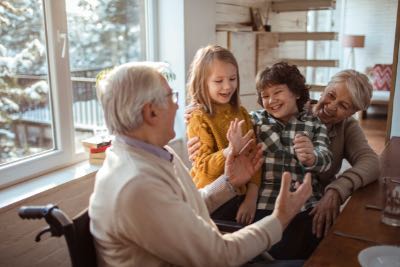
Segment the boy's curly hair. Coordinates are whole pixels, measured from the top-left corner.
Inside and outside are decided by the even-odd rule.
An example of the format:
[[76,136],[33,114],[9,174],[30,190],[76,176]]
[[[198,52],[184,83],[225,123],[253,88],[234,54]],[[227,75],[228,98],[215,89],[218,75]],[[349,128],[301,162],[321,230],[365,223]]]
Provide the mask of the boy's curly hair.
[[310,87],[306,85],[304,76],[300,72],[296,65],[290,65],[286,62],[278,62],[270,67],[266,67],[257,74],[256,81],[256,87],[258,98],[257,102],[262,106],[262,100],[261,93],[265,88],[270,86],[282,84],[286,84],[291,92],[300,98],[296,101],[299,112],[303,110],[305,103],[310,100],[309,91]]

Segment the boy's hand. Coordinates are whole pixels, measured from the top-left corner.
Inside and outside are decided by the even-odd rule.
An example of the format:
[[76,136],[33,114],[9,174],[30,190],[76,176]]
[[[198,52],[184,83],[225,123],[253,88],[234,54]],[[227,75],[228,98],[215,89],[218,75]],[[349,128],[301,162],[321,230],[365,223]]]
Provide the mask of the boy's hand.
[[310,139],[306,134],[302,133],[297,133],[295,136],[293,143],[294,143],[294,149],[297,157],[300,162],[304,165],[309,167],[314,165],[316,160],[316,157],[314,153],[314,148],[313,144]]

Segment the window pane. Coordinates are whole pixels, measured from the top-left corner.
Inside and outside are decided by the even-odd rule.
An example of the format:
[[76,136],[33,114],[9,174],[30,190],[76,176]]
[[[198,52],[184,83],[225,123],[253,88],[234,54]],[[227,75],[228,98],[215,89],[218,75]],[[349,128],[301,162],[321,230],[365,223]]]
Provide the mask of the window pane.
[[81,146],[79,140],[105,130],[104,120],[100,105],[97,100],[95,90],[95,78],[100,71],[130,61],[137,61],[144,58],[143,43],[144,38],[142,37],[144,30],[141,26],[143,11],[143,0],[86,0],[72,0],[66,2],[69,40],[70,68],[72,80],[74,101],[73,105],[76,147],[78,151]]
[[45,33],[42,0],[17,0],[15,1],[0,1],[0,8],[0,165],[40,153],[54,148],[52,117],[49,100],[48,67],[47,63]]

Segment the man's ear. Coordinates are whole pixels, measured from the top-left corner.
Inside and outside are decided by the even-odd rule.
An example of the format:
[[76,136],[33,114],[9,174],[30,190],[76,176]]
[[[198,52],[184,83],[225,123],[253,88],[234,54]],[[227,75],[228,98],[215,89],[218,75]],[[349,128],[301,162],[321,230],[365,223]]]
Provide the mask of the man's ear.
[[145,123],[152,125],[156,124],[156,122],[158,118],[158,111],[153,103],[147,103],[143,106],[142,113],[143,119]]

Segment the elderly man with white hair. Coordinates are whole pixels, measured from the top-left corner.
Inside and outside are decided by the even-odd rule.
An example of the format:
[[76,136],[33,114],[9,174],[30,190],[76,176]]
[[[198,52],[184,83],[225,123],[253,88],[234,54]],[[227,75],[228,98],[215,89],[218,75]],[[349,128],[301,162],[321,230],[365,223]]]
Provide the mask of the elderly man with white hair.
[[228,154],[225,165],[225,173],[214,182],[201,190],[197,190],[183,162],[167,144],[175,136],[174,127],[175,114],[178,108],[178,94],[171,89],[163,75],[159,63],[127,63],[108,73],[98,86],[98,94],[104,111],[107,128],[115,137],[113,144],[107,151],[105,162],[97,174],[94,191],[90,199],[89,212],[91,220],[91,231],[94,236],[99,266],[240,266],[269,248],[281,238],[282,232],[312,192],[309,175],[295,192],[290,192],[290,174],[284,173],[281,191],[272,215],[233,233],[221,234],[208,214],[236,195],[234,188],[246,183],[262,163],[260,147],[255,145],[253,140],[249,140],[243,151],[237,152],[233,148]]

